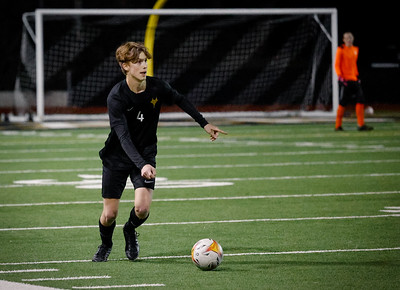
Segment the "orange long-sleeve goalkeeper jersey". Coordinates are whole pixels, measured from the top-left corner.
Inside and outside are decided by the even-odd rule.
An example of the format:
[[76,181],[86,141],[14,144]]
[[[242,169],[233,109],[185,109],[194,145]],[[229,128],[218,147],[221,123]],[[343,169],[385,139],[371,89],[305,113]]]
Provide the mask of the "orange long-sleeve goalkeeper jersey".
[[351,81],[357,81],[359,73],[358,72],[357,63],[359,48],[355,46],[348,47],[345,45],[341,45],[343,46],[338,47],[336,54],[335,65],[335,70],[338,76],[346,80]]

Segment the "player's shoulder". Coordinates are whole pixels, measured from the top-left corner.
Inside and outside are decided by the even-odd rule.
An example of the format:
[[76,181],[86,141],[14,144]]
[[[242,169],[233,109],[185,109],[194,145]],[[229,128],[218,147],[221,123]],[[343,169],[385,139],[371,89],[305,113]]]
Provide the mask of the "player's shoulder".
[[152,76],[148,76],[146,77],[147,87],[150,88],[163,91],[167,90],[170,90],[171,88],[170,84],[164,80],[161,79],[157,77]]
[[110,91],[108,97],[109,98],[116,98],[120,97],[123,93],[124,89],[125,80],[121,80],[121,81],[114,85]]
[[107,97],[107,106],[110,107],[118,106],[123,105],[124,107],[127,103],[129,98],[126,97],[128,93],[128,87],[125,80],[122,80],[113,86],[113,87],[110,91]]
[[115,84],[110,91],[110,95],[113,94],[114,94],[120,91],[120,89],[122,86],[124,82],[124,80],[121,80],[121,81]]
[[166,84],[167,82],[157,77],[153,76],[147,76],[146,79],[147,85],[162,86]]

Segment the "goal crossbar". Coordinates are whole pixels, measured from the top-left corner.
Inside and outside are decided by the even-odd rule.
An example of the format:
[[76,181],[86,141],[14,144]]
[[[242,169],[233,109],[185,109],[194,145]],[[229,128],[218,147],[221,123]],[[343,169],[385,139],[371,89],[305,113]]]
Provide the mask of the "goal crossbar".
[[52,15],[86,15],[90,16],[110,15],[150,15],[154,14],[161,15],[258,15],[279,14],[283,15],[296,14],[336,14],[337,12],[336,8],[242,8],[225,8],[221,9],[36,9],[35,14]]

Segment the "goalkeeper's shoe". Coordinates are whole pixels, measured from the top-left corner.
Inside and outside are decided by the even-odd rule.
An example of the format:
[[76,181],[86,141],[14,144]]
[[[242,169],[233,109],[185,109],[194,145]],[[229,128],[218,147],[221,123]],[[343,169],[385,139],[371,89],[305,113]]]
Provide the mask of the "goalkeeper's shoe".
[[101,244],[98,248],[98,249],[94,256],[93,257],[92,261],[95,262],[106,262],[110,253],[112,249],[112,247],[109,247],[105,245]]
[[134,261],[139,255],[139,245],[137,239],[138,234],[137,234],[135,230],[131,231],[127,229],[129,228],[128,223],[128,222],[124,225],[123,230],[126,244],[125,247],[125,252],[128,259]]
[[358,127],[358,131],[369,131],[373,130],[373,127],[365,125],[364,125],[360,127]]

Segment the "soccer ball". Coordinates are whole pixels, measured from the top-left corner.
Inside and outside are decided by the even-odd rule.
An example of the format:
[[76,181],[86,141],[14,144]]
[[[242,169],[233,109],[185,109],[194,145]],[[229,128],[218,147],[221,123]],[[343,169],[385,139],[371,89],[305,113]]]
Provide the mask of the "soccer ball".
[[199,268],[203,270],[212,270],[219,266],[223,259],[223,250],[220,244],[214,240],[206,238],[208,239],[202,239],[195,243],[191,251],[191,255],[193,263]]
[[365,114],[369,115],[373,115],[374,114],[374,110],[371,106],[367,106],[365,109]]

